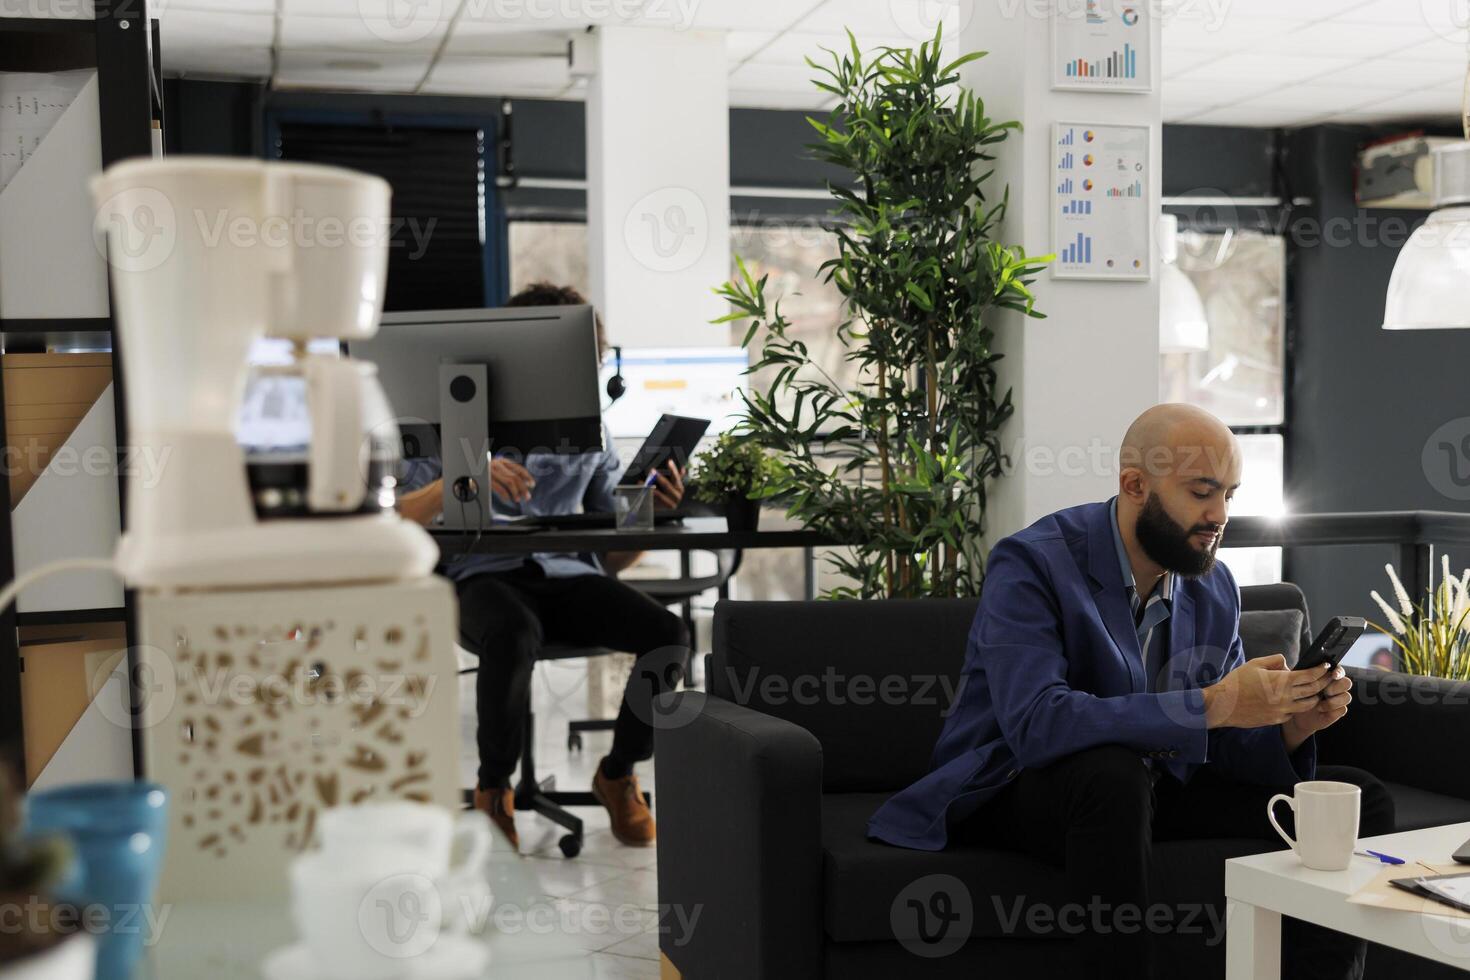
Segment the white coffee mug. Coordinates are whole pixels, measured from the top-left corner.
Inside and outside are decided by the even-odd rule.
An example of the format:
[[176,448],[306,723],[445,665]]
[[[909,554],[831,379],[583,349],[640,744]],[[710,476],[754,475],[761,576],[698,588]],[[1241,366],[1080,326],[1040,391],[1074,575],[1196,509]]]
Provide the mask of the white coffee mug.
[[413,860],[410,854],[382,851],[377,860],[343,865],[320,851],[298,857],[291,865],[292,906],[297,929],[324,980],[397,980],[413,970],[411,961],[428,953],[438,940],[443,927],[443,902],[433,879],[420,873],[394,870]]
[[[1306,781],[1295,784],[1294,797],[1276,793],[1268,803],[1268,820],[1308,868],[1333,871],[1347,869],[1356,845],[1360,813],[1361,789],[1354,784],[1332,781]],[[1273,807],[1279,802],[1285,802],[1293,809],[1298,839],[1289,837],[1276,820]]]
[[[493,838],[488,819],[480,811],[466,811],[457,816],[448,809],[410,801],[394,800],[331,808],[322,813],[319,824],[322,853],[331,860],[342,863],[369,861],[379,866],[391,856],[406,863],[395,870],[418,873],[436,879],[482,870],[488,859]],[[451,857],[458,851],[458,859],[451,868]]]

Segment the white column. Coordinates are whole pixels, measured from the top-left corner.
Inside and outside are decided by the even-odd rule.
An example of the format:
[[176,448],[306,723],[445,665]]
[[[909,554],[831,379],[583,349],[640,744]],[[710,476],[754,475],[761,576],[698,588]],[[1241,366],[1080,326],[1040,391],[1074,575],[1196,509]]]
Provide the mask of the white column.
[[[996,482],[988,501],[988,539],[993,542],[1058,509],[1111,496],[1117,489],[1116,452],[1129,422],[1158,399],[1158,282],[1104,282],[1055,279],[1045,270],[1034,283],[1038,309],[1048,317],[1038,321],[1007,312],[997,319],[1000,383],[1014,387],[1015,414],[1001,433],[1013,459],[1010,473]],[[1010,185],[1010,206],[1001,233],[1006,244],[1022,244],[1030,255],[1052,253],[1052,123],[1150,124],[1150,212],[1160,212],[1160,21],[1152,17],[1154,85],[1150,94],[1099,94],[1052,90],[1051,26],[1046,3],[975,3],[960,33],[960,50],[991,52],[963,69],[963,84],[982,98],[992,120],[1019,120],[1025,128],[1004,142],[988,194],[997,200],[1004,184]]]
[[729,116],[726,45],[723,33],[612,26],[597,29],[596,69],[586,94],[589,266],[593,302],[602,310],[611,342],[631,347],[728,344],[728,331],[708,324],[725,310],[710,290],[729,278]]

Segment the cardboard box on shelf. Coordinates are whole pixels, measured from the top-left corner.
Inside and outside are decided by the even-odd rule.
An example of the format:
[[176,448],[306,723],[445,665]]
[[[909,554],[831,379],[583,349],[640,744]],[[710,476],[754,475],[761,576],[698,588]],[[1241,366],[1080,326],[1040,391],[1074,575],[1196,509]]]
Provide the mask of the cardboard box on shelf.
[[[126,634],[123,622],[23,627],[20,631],[22,717],[27,788],[35,781],[126,652]],[[119,737],[128,737],[127,731],[120,731]]]
[[9,464],[10,502],[13,510],[23,497],[112,381],[111,355],[106,353],[69,353],[21,354],[0,356],[0,366],[3,370],[6,445],[10,447]]

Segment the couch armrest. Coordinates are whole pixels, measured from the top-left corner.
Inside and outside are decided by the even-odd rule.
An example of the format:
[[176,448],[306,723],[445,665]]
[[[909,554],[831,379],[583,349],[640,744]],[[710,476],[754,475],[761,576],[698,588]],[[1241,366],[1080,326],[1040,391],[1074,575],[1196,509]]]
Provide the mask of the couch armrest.
[[1470,743],[1470,683],[1363,668],[1346,668],[1353,681],[1353,701],[1343,719],[1319,734],[1319,763],[1357,766],[1384,780],[1463,799],[1470,799],[1470,778],[1456,758],[1462,747]]
[[686,977],[750,980],[815,977],[822,974],[823,917],[821,828],[822,748],[812,733],[790,722],[700,692],[682,691],[661,696],[658,713],[666,722],[655,725],[660,949]]

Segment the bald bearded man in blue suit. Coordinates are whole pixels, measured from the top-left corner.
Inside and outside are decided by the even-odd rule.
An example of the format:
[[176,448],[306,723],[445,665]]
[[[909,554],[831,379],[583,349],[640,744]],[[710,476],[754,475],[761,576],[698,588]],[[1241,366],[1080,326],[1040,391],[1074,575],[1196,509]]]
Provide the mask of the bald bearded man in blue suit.
[[[1314,734],[1345,716],[1352,684],[1339,667],[1290,670],[1280,654],[1245,661],[1239,632],[1240,600],[1235,579],[1215,556],[1241,474],[1241,451],[1231,430],[1206,411],[1168,403],[1140,415],[1123,440],[1118,496],[1054,513],[995,545],[967,650],[962,688],[937,741],[929,774],[888,801],[869,821],[870,836],[898,846],[940,851],[954,838],[1019,850],[1064,868],[1079,903],[1097,903],[1138,923],[1150,907],[1149,872],[1153,840],[1253,836],[1279,844],[1265,817],[1270,795],[1314,778],[1353,782],[1363,788],[1361,836],[1393,831],[1392,800],[1372,775],[1344,767],[1317,767]],[[1291,921],[1285,931],[1286,977],[1360,977],[1365,949],[1362,941]],[[1137,978],[1151,975],[1154,945],[1148,928],[1090,930],[1087,968],[1096,976]]]

